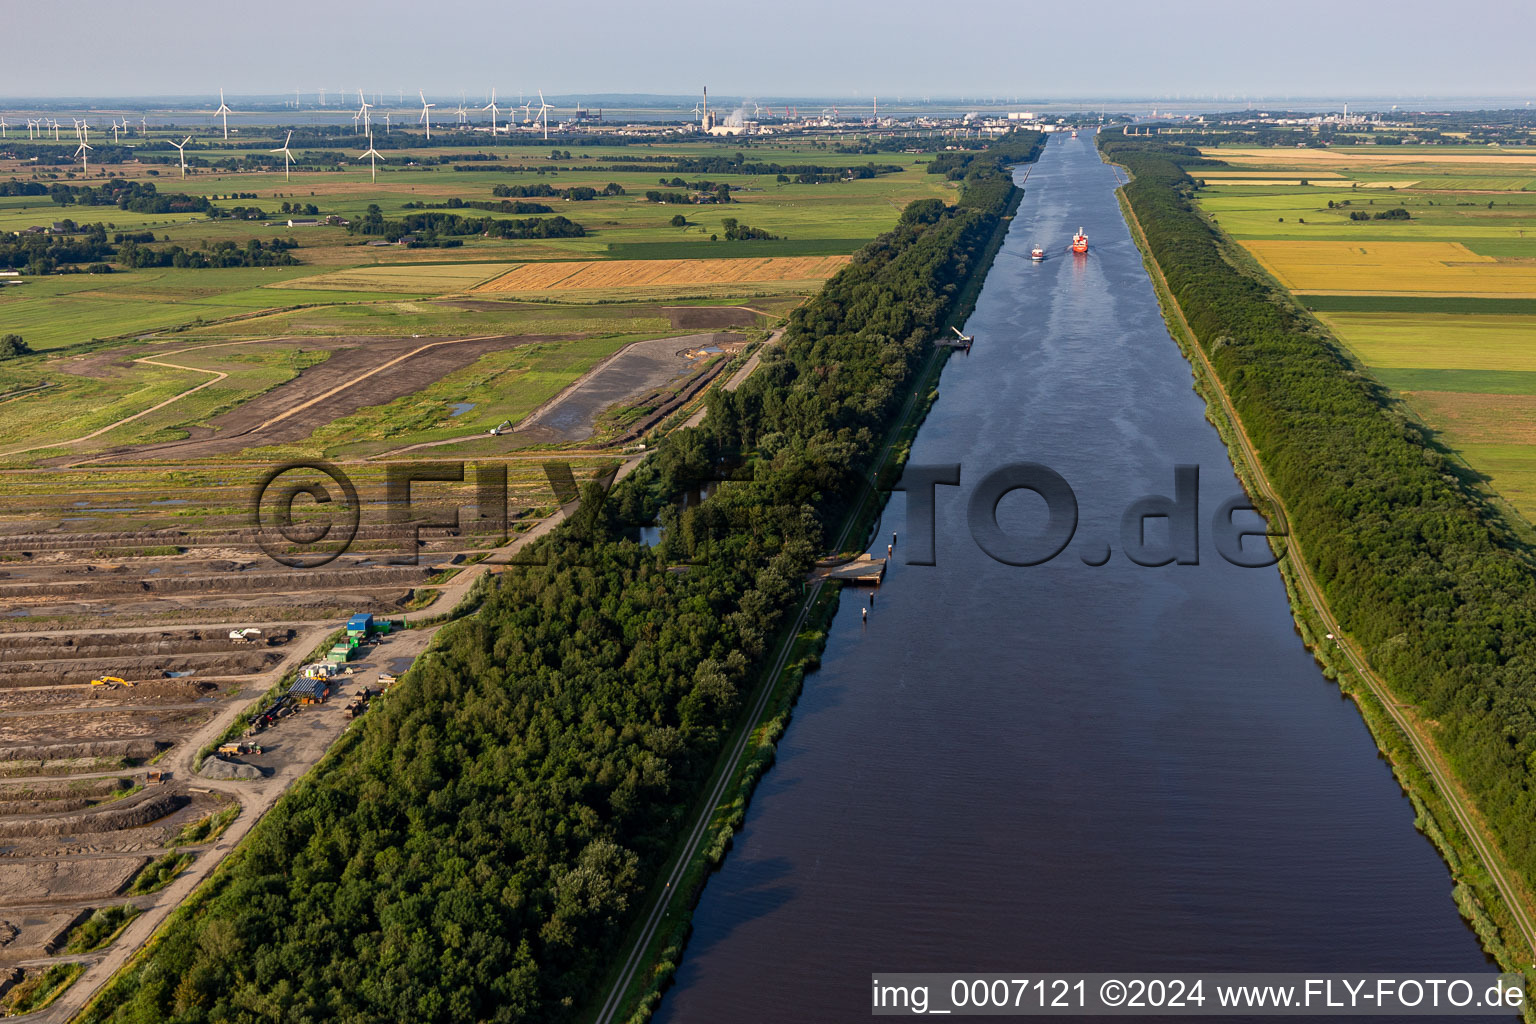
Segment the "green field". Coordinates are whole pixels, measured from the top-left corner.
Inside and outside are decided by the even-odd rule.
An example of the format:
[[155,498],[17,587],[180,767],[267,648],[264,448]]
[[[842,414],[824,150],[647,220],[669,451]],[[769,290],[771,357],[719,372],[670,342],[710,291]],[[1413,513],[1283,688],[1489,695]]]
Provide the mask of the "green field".
[[[303,449],[304,453],[339,458],[365,457],[404,443],[421,443],[462,437],[470,433],[484,433],[505,419],[516,423],[597,363],[634,341],[667,336],[665,329],[649,335],[612,335],[567,342],[532,345],[484,356],[468,368],[445,376],[418,393],[335,420],[315,433]],[[474,406],[454,416],[453,406],[457,403]],[[284,455],[298,454],[295,449],[287,448]],[[252,449],[255,456],[264,450]]]
[[[1498,261],[1467,266],[1498,268],[1507,275],[1536,262],[1536,196],[1529,151],[1458,147],[1455,155],[1480,154],[1482,163],[1454,163],[1436,147],[1372,147],[1369,154],[1276,150],[1261,157],[1248,153],[1231,169],[1253,174],[1342,174],[1345,185],[1220,185],[1199,189],[1196,202],[1221,230],[1274,260],[1290,253],[1310,253],[1339,263],[1340,291],[1356,279],[1339,250],[1318,246],[1275,249],[1286,242],[1378,243],[1367,250],[1380,260],[1394,242],[1459,243],[1474,256]],[[1536,520],[1536,430],[1527,401],[1536,391],[1536,299],[1453,295],[1301,295],[1297,296],[1384,386],[1404,397],[1412,410],[1525,517]],[[1399,287],[1413,289],[1432,280],[1406,247]],[[1412,188],[1366,187],[1367,182],[1413,178]],[[1196,177],[1220,179],[1224,168],[1191,168]],[[1394,209],[1406,211],[1409,219],[1375,220],[1375,214]],[[1478,291],[1476,269],[1464,278],[1466,291]],[[1351,220],[1350,213],[1365,213],[1370,220]],[[1490,280],[1487,292],[1501,290]]]
[[1319,316],[1368,366],[1398,368],[1536,371],[1536,317],[1457,314],[1392,313],[1328,313]]
[[1485,314],[1536,315],[1536,299],[1504,299],[1451,296],[1384,296],[1304,294],[1300,297],[1308,309],[1318,312],[1388,312],[1446,314]]
[[387,301],[313,307],[245,319],[236,322],[193,329],[185,333],[191,338],[228,338],[280,336],[307,337],[334,335],[394,336],[415,334],[470,335],[493,333],[546,335],[615,332],[642,333],[665,329],[667,321],[659,317],[654,307],[641,305],[561,306],[542,303],[499,302],[485,295],[472,305],[446,301]]
[[[362,165],[277,172],[216,170],[194,163],[262,153],[282,140],[247,130],[238,144],[196,139],[187,152],[195,167],[183,178],[173,164],[150,162],[97,167],[84,179],[76,167],[48,168],[22,160],[0,165],[0,179],[97,186],[105,173],[153,183],[160,193],[206,197],[222,210],[261,208],[266,219],[211,218],[207,213],[141,214],[111,206],[60,204],[49,195],[0,197],[0,232],[70,220],[115,231],[153,231],[156,246],[175,245],[194,252],[225,242],[292,239],[300,266],[220,269],[114,269],[115,273],[24,276],[0,287],[0,321],[39,354],[9,361],[0,370],[0,460],[13,468],[51,457],[92,455],[121,446],[175,440],[330,356],[324,338],[534,336],[552,340],[483,358],[403,398],[368,407],[335,420],[298,449],[308,453],[352,454],[465,434],[519,418],[626,341],[683,333],[657,305],[700,302],[748,304],[776,316],[799,303],[814,283],[779,282],[619,288],[529,303],[482,295],[455,301],[485,281],[527,261],[821,256],[849,254],[892,224],[912,199],[956,196],[958,184],[925,172],[932,155],[838,153],[826,142],[783,144],[719,140],[580,147],[496,145],[496,162],[465,162],[470,171],[417,162],[415,150],[390,150],[375,183]],[[464,235],[450,248],[377,245],[341,226],[287,224],[334,215],[356,221],[375,205],[390,219],[459,201],[494,201],[496,185],[603,186],[617,182],[625,194],[580,201],[527,196],[584,227],[583,237],[516,240]],[[675,173],[669,161],[699,158],[736,160],[752,163],[854,168],[873,163],[901,168],[873,177],[818,183],[783,182],[773,173]],[[649,202],[646,190],[674,191],[674,178],[730,183],[731,203],[674,205]],[[493,151],[488,141],[420,151],[424,157],[476,157]],[[746,241],[724,240],[726,218],[779,237]],[[537,217],[457,206],[447,210],[465,217]],[[148,352],[177,352],[173,368],[139,361]],[[168,135],[132,144],[165,158]],[[284,203],[312,205],[320,212],[283,213]],[[324,149],[349,158],[350,137]],[[455,402],[474,405],[468,414],[448,415]]]
[[1389,388],[1400,392],[1419,391],[1436,391],[1470,393],[1536,395],[1536,372],[1525,370],[1482,370],[1403,368],[1377,368],[1372,369],[1376,378]]

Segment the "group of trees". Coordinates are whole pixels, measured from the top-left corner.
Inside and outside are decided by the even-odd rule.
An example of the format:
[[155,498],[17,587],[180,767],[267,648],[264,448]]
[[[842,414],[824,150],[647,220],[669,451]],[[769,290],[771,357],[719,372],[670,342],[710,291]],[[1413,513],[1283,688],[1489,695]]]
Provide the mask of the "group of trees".
[[[737,392],[714,391],[701,429],[676,431],[606,501],[589,485],[580,511],[548,540],[545,566],[501,575],[477,615],[445,628],[440,643],[351,731],[317,772],[293,789],[253,830],[239,855],[176,917],[147,957],[124,973],[84,1019],[122,1024],[281,1021],[556,1022],[575,1020],[596,992],[646,883],[671,852],[808,568],[849,502],[908,386],[1014,198],[1011,184],[990,166],[969,180],[960,205],[925,210],[874,241],[792,317],[783,342]],[[659,512],[668,529],[655,550],[619,538],[624,521],[646,521]],[[711,496],[678,512],[677,499],[727,466],[736,467]]]
[[712,192],[685,192],[649,190],[645,193],[646,200],[651,203],[676,205],[710,203],[730,203],[730,186],[721,182]]
[[66,233],[41,232],[0,235],[0,268],[21,270],[30,275],[47,275],[75,265],[98,263],[113,257],[117,250],[108,242],[105,224],[90,224],[76,231],[72,222],[65,222]]
[[780,237],[763,229],[755,228],[740,224],[737,218],[731,217],[722,219],[722,228],[724,232],[724,236],[728,241],[751,240],[774,240]]
[[129,212],[154,214],[200,212],[215,215],[216,208],[207,197],[177,193],[165,194],[159,193],[155,184],[119,178],[110,180],[97,187],[56,183],[47,187],[46,192],[56,205],[113,206]]
[[116,263],[128,268],[168,267],[197,269],[220,268],[290,266],[301,262],[289,252],[299,246],[294,239],[274,238],[266,242],[252,238],[243,243],[228,240],[205,244],[204,248],[188,249],[176,244],[165,248],[152,248],[130,238],[125,240],[118,249]]
[[21,335],[13,333],[9,333],[0,338],[0,360],[9,359],[31,354],[33,350],[27,345]]
[[727,183],[721,183],[706,179],[700,179],[690,182],[678,176],[669,178],[662,178],[657,181],[661,186],[676,189],[687,189],[697,192],[719,192],[724,185],[724,191],[728,194],[732,187]]
[[1462,484],[1451,462],[1429,437],[1344,360],[1334,342],[1267,283],[1238,269],[1243,261],[1223,258],[1223,240],[1197,215],[1190,198],[1194,184],[1179,164],[1199,157],[1195,148],[1105,134],[1100,146],[1134,175],[1125,190],[1177,300],[1221,378],[1288,510],[1289,523],[1341,624],[1357,639],[1398,697],[1417,706],[1420,718],[1436,723],[1436,742],[1494,831],[1509,862],[1529,884],[1536,882],[1536,609],[1536,569],[1531,555]]
[[616,162],[609,166],[611,170],[633,171],[638,173],[662,171],[674,175],[770,175],[801,176],[808,181],[864,179],[903,171],[902,166],[870,163],[860,166],[801,164],[784,165],[775,162],[747,161],[742,153],[738,152],[731,156],[711,156],[685,157],[672,155],[649,157],[625,154],[623,163]]
[[584,201],[602,197],[623,196],[626,190],[616,182],[610,182],[600,190],[585,186],[574,186],[563,190],[545,183],[523,184],[497,184],[492,191],[493,196],[522,198],[533,197],[546,197]]
[[[58,222],[61,230],[0,235],[0,268],[22,270],[31,275],[80,272],[111,273],[111,262],[128,268],[149,267],[211,268],[285,266],[300,262],[289,251],[298,247],[293,239],[222,241],[193,249],[176,246],[154,248],[155,235],[150,231],[115,232],[109,241],[108,226],[101,222],[79,224],[70,217]],[[266,218],[262,210],[252,207],[214,208],[205,197],[158,193],[153,184],[113,180],[97,188],[56,184],[43,188],[34,183],[13,181],[0,184],[0,194],[50,195],[59,206],[79,205],[92,207],[113,206],[131,212],[184,212],[201,208],[209,217]]]
[[513,200],[488,201],[480,200],[465,200],[458,197],[453,197],[442,203],[428,203],[421,201],[407,202],[402,208],[407,209],[476,209],[509,214],[545,214],[553,212],[553,208],[545,204]]
[[398,219],[387,219],[378,204],[370,204],[364,217],[353,220],[348,226],[349,233],[382,236],[391,241],[397,241],[409,235],[416,235],[419,243],[430,244],[441,238],[475,235],[502,239],[565,238],[583,237],[586,231],[581,225],[562,216],[521,219],[506,219],[491,217],[465,217],[458,214],[436,212],[412,213]]

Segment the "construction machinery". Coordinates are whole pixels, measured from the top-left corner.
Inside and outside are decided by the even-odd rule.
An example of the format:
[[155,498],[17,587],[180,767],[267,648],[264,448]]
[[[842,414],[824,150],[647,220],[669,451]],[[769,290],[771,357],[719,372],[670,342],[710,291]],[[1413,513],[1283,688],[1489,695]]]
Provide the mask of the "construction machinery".
[[495,427],[491,428],[489,432],[490,436],[499,436],[512,425],[510,420],[505,420]]
[[120,686],[129,687],[135,685],[120,677],[104,676],[90,681],[90,686],[103,686],[109,688],[116,688]]
[[263,749],[260,745],[242,741],[226,742],[218,748],[217,753],[222,756],[238,756],[263,753]]
[[252,643],[257,642],[262,635],[262,631],[254,628],[248,628],[244,629],[231,630],[227,637],[232,641],[240,643]]

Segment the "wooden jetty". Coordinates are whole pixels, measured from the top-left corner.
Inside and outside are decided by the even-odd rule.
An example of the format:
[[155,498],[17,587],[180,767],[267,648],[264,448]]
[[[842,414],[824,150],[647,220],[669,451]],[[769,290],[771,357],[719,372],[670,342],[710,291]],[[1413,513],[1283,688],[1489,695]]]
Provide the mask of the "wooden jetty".
[[858,585],[877,586],[883,579],[886,568],[887,559],[874,557],[867,554],[848,562],[837,565],[816,567],[808,577],[808,581],[837,580]]
[[934,341],[936,346],[963,350],[968,353],[974,341],[974,336],[963,335],[957,328],[951,327],[955,337],[942,336]]

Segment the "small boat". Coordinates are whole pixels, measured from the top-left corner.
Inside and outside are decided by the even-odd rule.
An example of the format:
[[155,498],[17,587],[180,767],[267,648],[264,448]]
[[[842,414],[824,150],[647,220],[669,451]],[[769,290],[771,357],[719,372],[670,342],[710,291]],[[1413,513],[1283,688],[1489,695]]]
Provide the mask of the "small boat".
[[1071,251],[1078,254],[1085,254],[1088,250],[1088,240],[1081,227],[1078,232],[1074,235],[1071,246]]
[[1045,258],[1045,252],[1043,248],[1036,244],[1031,250],[1030,256],[1033,261],[1043,261]]
[[1075,129],[1071,131],[1071,138],[1077,138],[1078,134]]

